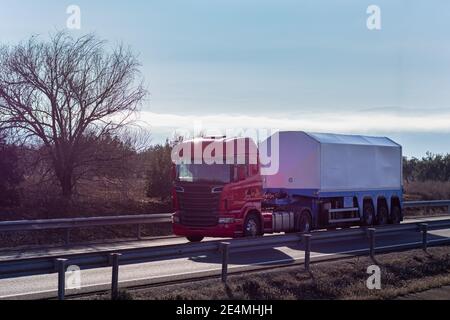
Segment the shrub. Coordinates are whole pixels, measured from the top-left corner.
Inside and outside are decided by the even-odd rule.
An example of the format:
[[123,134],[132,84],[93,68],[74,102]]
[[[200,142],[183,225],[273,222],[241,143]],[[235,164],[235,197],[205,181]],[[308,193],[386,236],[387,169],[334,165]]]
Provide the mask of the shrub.
[[172,149],[168,141],[165,145],[157,145],[150,148],[147,152],[148,161],[147,182],[147,197],[159,198],[164,201],[171,197],[172,180],[171,176],[172,168],[171,151]]

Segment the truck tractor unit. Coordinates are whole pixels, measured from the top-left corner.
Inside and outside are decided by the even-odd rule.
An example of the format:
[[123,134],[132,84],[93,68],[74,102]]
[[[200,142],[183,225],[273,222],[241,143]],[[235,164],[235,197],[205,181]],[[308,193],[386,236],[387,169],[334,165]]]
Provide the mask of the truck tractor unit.
[[[184,150],[190,150],[192,155],[188,163],[176,163],[174,171],[173,203],[176,211],[173,217],[173,230],[176,235],[187,237],[192,242],[202,241],[204,237],[253,237],[269,233],[309,232],[318,229],[330,229],[346,227],[397,224],[403,220],[402,207],[402,147],[388,138],[289,131],[278,132],[258,146],[249,138],[196,139],[182,142]],[[276,143],[276,150],[268,150],[276,163],[277,170],[269,174],[260,160],[261,153]],[[217,150],[211,151],[212,143],[224,146],[218,158]],[[223,162],[216,161],[223,156]],[[245,144],[245,148],[236,147]]]

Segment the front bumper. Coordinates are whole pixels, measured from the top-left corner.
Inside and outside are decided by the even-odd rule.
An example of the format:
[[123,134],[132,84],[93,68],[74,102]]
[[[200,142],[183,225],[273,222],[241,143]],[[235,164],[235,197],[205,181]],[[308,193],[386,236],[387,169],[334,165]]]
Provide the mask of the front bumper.
[[186,237],[191,236],[214,237],[229,237],[233,238],[242,236],[242,226],[238,227],[237,223],[231,224],[219,224],[213,227],[190,227],[182,225],[178,223],[173,223],[173,233],[178,236],[182,236]]

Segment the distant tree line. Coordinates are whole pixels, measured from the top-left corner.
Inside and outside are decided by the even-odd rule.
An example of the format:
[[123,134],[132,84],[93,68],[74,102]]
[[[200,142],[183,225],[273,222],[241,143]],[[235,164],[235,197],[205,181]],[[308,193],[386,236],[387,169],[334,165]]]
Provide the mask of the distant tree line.
[[159,144],[151,147],[143,154],[146,159],[147,166],[146,175],[147,179],[146,192],[147,196],[153,198],[158,198],[165,202],[171,195],[172,183],[172,167],[171,153],[173,145],[168,141],[164,144]]
[[[126,139],[122,136],[111,136],[105,135],[100,140],[96,139],[85,142],[90,147],[85,151],[91,153],[80,166],[80,178],[76,177],[79,182],[92,181],[96,179],[103,179],[107,181],[114,181],[116,186],[123,180],[136,185],[140,181],[145,180],[145,186],[143,192],[150,198],[156,198],[162,201],[169,201],[172,187],[172,168],[171,154],[173,143],[156,144],[142,149],[136,149],[134,139]],[[46,151],[41,147],[32,147],[10,143],[5,136],[0,135],[0,207],[16,206],[20,204],[20,200],[29,197],[28,190],[24,190],[23,185],[27,185],[27,181],[36,180],[37,188],[57,184],[58,179],[54,173],[51,160],[41,155]],[[54,198],[59,196],[55,193]]]
[[427,152],[426,156],[419,159],[414,157],[410,159],[404,158],[403,167],[404,179],[406,183],[414,181],[438,181],[443,182],[450,181],[450,154],[443,155],[441,154],[435,154]]

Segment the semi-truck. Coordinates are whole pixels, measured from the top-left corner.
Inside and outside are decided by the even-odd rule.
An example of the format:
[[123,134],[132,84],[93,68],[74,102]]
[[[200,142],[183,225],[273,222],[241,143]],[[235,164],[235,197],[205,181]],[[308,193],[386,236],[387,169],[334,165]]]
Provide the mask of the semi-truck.
[[[175,235],[187,237],[190,242],[200,242],[206,237],[253,237],[274,233],[304,233],[319,229],[331,229],[362,226],[397,224],[403,220],[402,206],[403,190],[402,167],[402,147],[391,139],[383,137],[318,133],[309,133],[301,131],[281,131],[271,136],[259,146],[250,138],[200,138],[182,142],[180,150],[186,150],[183,161],[175,161],[173,199],[175,211],[173,218],[173,231]],[[265,170],[261,158],[261,150],[267,150],[274,145],[270,153],[278,152],[276,171]],[[214,145],[224,145],[219,155],[210,148]],[[234,152],[230,160],[229,145]]]

